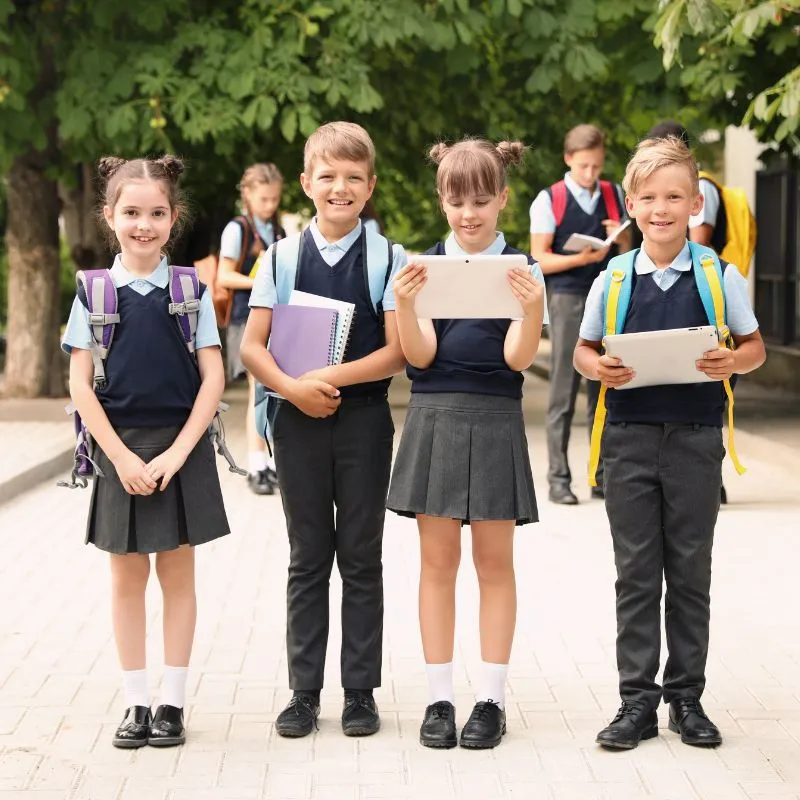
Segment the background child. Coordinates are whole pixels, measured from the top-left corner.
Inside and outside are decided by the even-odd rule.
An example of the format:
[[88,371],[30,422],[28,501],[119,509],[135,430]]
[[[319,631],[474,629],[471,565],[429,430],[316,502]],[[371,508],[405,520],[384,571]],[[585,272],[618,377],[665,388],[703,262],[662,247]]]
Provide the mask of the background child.
[[[712,541],[720,502],[721,464],[724,454],[721,431],[724,402],[722,380],[756,369],[765,359],[764,346],[750,305],[747,284],[734,265],[722,263],[727,322],[737,347],[707,352],[696,368],[718,382],[636,388],[607,394],[608,415],[603,438],[607,508],[617,569],[617,658],[622,706],[612,723],[597,735],[597,742],[609,748],[630,749],[658,733],[657,708],[662,697],[670,706],[670,725],[688,745],[719,745],[720,731],[706,716],[701,704],[708,648]],[[643,248],[635,254],[633,291],[624,328],[624,333],[708,325],[708,320],[696,285],[686,233],[689,217],[701,211],[697,164],[682,140],[672,137],[642,141],[628,165],[624,181],[627,209],[644,234]],[[589,295],[575,353],[575,365],[581,374],[615,390],[629,382],[634,372],[601,351],[604,326],[603,275],[596,280]],[[663,690],[655,680],[659,665],[662,581],[666,580],[665,623],[669,655],[664,669]]]
[[[329,585],[334,556],[342,579],[342,634],[341,673],[345,696],[342,724],[345,735],[357,736],[375,733],[381,725],[372,690],[380,685],[383,623],[382,538],[394,429],[386,393],[392,376],[404,363],[396,329],[393,292],[389,282],[383,296],[383,315],[375,313],[365,277],[361,211],[375,188],[375,148],[366,130],[352,123],[336,122],[321,126],[306,142],[301,184],[317,210],[310,226],[303,232],[295,286],[303,291],[353,303],[357,307],[344,362],[294,379],[281,372],[266,347],[277,296],[271,268],[259,269],[250,303],[252,308],[242,344],[242,361],[258,379],[283,396],[272,425],[276,461],[291,550],[287,594],[287,653],[292,700],[275,721],[279,735],[297,737],[311,733],[319,713],[329,625]],[[393,246],[391,272],[406,262],[402,247]],[[264,264],[272,263],[269,250]]]
[[[91,333],[88,312],[79,296],[74,302],[62,346],[70,355],[70,391],[73,402],[97,445],[94,456],[105,477],[95,477],[86,540],[111,554],[113,630],[122,668],[126,713],[111,742],[117,747],[166,746],[184,743],[183,709],[186,679],[196,620],[193,547],[229,533],[212,447],[207,431],[224,389],[224,373],[213,307],[208,293],[202,293],[196,333],[196,357],[190,354],[169,310],[168,266],[162,252],[181,213],[177,185],[183,166],[176,157],[165,156],[159,160],[103,158],[98,169],[106,184],[103,214],[121,249],[110,271],[118,293],[119,320],[105,365],[106,383],[95,391]],[[150,571],[150,553],[156,553],[155,566],[163,594],[164,675],[162,682],[162,702],[151,719],[145,654],[146,626],[145,591]]]
[[[226,337],[228,380],[235,380],[246,373],[239,354],[242,337],[249,312],[249,299],[254,280],[250,275],[257,258],[273,242],[286,236],[279,222],[279,207],[283,186],[283,178],[277,167],[271,163],[256,163],[246,169],[239,183],[243,215],[230,221],[223,230],[220,247],[220,269],[218,280],[220,285],[233,291],[233,301]],[[256,494],[266,495],[273,494],[277,485],[274,463],[267,453],[265,444],[256,431],[253,410],[255,395],[255,386],[252,376],[248,374],[248,399],[246,423],[246,432],[248,452],[249,486]]]
[[[515,625],[516,601],[513,547],[514,527],[539,520],[521,406],[522,371],[530,366],[538,349],[545,307],[543,280],[537,266],[510,271],[508,280],[525,313],[524,320],[418,320],[413,301],[426,280],[425,268],[412,262],[395,279],[398,328],[412,383],[412,395],[395,465],[387,506],[392,510],[417,519],[421,546],[420,625],[431,699],[419,734],[423,746],[452,747],[457,744],[452,673],[455,614],[455,588],[460,556],[462,522],[471,525],[474,562],[480,586],[480,630],[483,678],[471,716],[461,732],[461,746],[473,748],[496,747],[505,731],[504,690]],[[507,203],[506,167],[520,162],[525,148],[518,142],[491,143],[481,139],[467,139],[453,146],[438,144],[429,153],[437,165],[437,192],[452,233],[428,252],[435,254],[518,254],[496,230],[498,215]]]
[[[564,161],[569,168],[561,185],[567,200],[560,223],[554,213],[554,192],[559,184],[541,191],[531,205],[531,251],[547,278],[549,325],[548,334],[551,345],[551,362],[547,422],[549,499],[553,502],[568,505],[578,504],[578,499],[571,489],[571,473],[568,460],[568,449],[571,427],[580,379],[572,364],[572,356],[587,295],[594,279],[604,267],[611,255],[610,249],[596,251],[588,247],[581,253],[569,253],[562,248],[573,233],[582,233],[605,239],[620,223],[611,219],[614,209],[618,219],[625,219],[621,190],[616,184],[604,193],[600,180],[605,160],[605,134],[595,126],[583,124],[571,129],[564,139]],[[590,381],[587,385],[588,416],[590,430],[599,391],[599,384]],[[598,472],[598,485],[592,491],[593,496],[602,497],[602,467]],[[618,248],[621,253],[629,248],[626,232],[620,235]]]

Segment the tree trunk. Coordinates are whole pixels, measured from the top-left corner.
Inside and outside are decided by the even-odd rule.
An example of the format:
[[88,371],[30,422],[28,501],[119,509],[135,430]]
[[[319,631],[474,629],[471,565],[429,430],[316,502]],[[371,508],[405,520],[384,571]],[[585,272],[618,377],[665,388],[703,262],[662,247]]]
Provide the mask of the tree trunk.
[[104,237],[97,215],[99,200],[93,181],[94,168],[89,164],[77,164],[74,170],[75,185],[59,184],[59,192],[62,203],[61,214],[70,255],[77,269],[89,269],[106,268],[111,265],[112,257],[108,239]]
[[8,289],[8,323],[4,391],[5,396],[29,398],[64,394],[61,360],[58,350],[59,326],[59,201],[56,182],[45,175],[46,158],[43,152],[30,151],[15,160],[8,176],[8,219],[6,232],[9,264]]

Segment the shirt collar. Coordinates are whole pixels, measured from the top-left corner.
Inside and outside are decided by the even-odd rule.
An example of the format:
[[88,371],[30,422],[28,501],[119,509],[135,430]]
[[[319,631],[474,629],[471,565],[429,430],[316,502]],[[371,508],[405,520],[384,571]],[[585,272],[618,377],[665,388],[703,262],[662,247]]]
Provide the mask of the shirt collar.
[[[675,258],[667,268],[680,272],[688,272],[692,267],[692,261],[688,240]],[[645,275],[653,273],[658,269],[652,260],[642,247],[639,251],[636,257],[635,268],[637,275]]]
[[253,216],[253,222],[260,237],[268,244],[273,239],[273,225],[271,221],[264,221]]
[[154,271],[149,276],[142,276],[134,275],[127,270],[123,264],[121,258],[121,254],[117,254],[110,271],[115,285],[118,287],[126,286],[137,280],[143,280],[159,288],[166,288],[168,284],[169,276],[168,266],[166,257],[162,257],[161,261]]
[[315,218],[312,219],[309,227],[315,243],[320,252],[329,251],[336,251],[347,252],[350,248],[361,235],[362,224],[360,218],[352,230],[340,239],[334,242],[328,242],[324,236],[320,231]]
[[[501,232],[497,232],[495,240],[485,249],[478,255],[501,255],[506,246],[505,235]],[[455,256],[470,255],[461,248],[456,239],[455,234],[451,231],[444,243],[445,255]]]
[[589,200],[593,199],[599,192],[599,182],[596,183],[594,189],[590,190],[579,185],[574,179],[569,171],[565,173],[564,180],[569,190],[577,197],[584,197]]

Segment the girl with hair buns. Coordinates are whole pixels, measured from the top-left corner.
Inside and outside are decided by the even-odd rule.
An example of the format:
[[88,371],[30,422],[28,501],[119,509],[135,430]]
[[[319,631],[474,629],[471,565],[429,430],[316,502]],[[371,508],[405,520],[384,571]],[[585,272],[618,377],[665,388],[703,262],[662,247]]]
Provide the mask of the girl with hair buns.
[[[113,344],[104,362],[106,383],[95,388],[91,332],[86,298],[81,288],[74,302],[61,346],[70,356],[70,395],[95,443],[93,457],[97,465],[85,540],[110,553],[112,625],[123,676],[125,715],[111,742],[119,748],[181,745],[185,740],[183,710],[188,667],[196,621],[194,547],[230,533],[208,431],[224,389],[224,371],[213,305],[202,283],[194,354],[190,354],[170,312],[169,267],[163,251],[182,212],[177,185],[184,165],[171,155],[156,160],[103,158],[98,169],[105,182],[103,217],[120,249],[109,272],[117,291],[119,320],[115,327]],[[150,573],[152,552],[163,597],[164,672],[161,684],[161,703],[151,717],[146,661],[146,620],[145,591]]]
[[[514,527],[539,520],[521,406],[522,372],[533,363],[546,317],[544,283],[538,264],[529,258],[529,270],[511,269],[507,279],[525,311],[523,320],[491,319],[425,320],[417,318],[413,302],[426,280],[425,267],[411,261],[394,279],[398,330],[412,385],[412,394],[391,481],[387,507],[397,513],[417,518],[421,551],[419,618],[429,686],[429,701],[420,732],[421,744],[431,747],[491,748],[499,744],[505,731],[504,690],[517,613],[513,550]],[[429,155],[438,166],[436,183],[440,204],[452,231],[446,240],[429,249],[428,254],[516,254],[497,230],[498,215],[508,202],[507,167],[520,162],[525,148],[520,142],[491,143],[482,139],[466,139],[454,145],[436,144]],[[480,588],[480,634],[483,668],[473,711],[457,740],[453,680],[456,578],[461,556],[461,525],[471,526],[473,559]]]
[[228,380],[235,380],[247,374],[249,394],[246,423],[249,473],[248,483],[254,494],[273,495],[278,483],[273,460],[268,456],[264,442],[257,433],[253,410],[255,403],[255,383],[242,364],[239,352],[243,334],[249,313],[249,299],[255,276],[253,269],[259,256],[275,241],[286,236],[280,225],[278,210],[283,188],[283,178],[277,167],[271,163],[256,163],[246,168],[238,185],[243,214],[230,221],[223,230],[220,247],[220,268],[217,280],[219,285],[233,291],[231,312],[226,334],[227,374]]

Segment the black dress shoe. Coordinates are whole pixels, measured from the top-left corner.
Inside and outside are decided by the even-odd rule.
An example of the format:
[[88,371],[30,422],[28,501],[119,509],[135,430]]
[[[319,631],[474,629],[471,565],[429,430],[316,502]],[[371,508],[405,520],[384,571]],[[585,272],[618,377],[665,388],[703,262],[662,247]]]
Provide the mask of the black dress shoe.
[[643,701],[623,701],[617,714],[610,724],[597,735],[596,742],[606,748],[628,750],[635,748],[641,740],[653,738],[658,735],[658,720],[656,710]]
[[374,698],[371,692],[346,690],[341,721],[343,731],[345,735],[355,737],[375,734],[380,728],[380,718]]
[[150,728],[148,740],[148,745],[159,747],[167,747],[181,745],[185,742],[185,729],[183,721],[183,709],[168,705],[159,705],[156,710]]
[[275,491],[275,486],[269,477],[268,470],[264,469],[256,473],[250,473],[248,476],[248,486],[256,495],[273,495]]
[[132,706],[127,709],[124,717],[116,731],[112,740],[113,747],[122,748],[137,748],[145,746],[148,742],[149,729],[151,722],[151,712],[149,707],[141,706]]
[[265,473],[267,482],[273,486],[273,490],[278,490],[278,479],[276,471],[270,467],[266,467],[264,471]]
[[579,504],[579,500],[569,487],[551,487],[549,491],[549,500],[553,503],[565,505],[575,505]]
[[279,735],[291,738],[299,738],[310,734],[317,725],[317,721],[320,711],[320,707],[318,699],[312,695],[297,693],[291,699],[285,708],[278,716],[276,720],[276,730]]
[[722,737],[720,731],[706,715],[698,698],[689,697],[676,699],[670,702],[668,727],[672,731],[680,734],[682,742],[689,745],[706,746],[713,747],[722,744]]
[[720,493],[720,501],[723,505],[728,503],[727,492],[725,486],[721,484]]
[[454,705],[448,701],[439,701],[430,705],[426,708],[424,720],[420,729],[420,742],[423,746],[443,749],[457,747],[457,738]]
[[605,496],[603,488],[599,486],[591,487],[591,499],[604,499]]
[[461,731],[460,742],[461,747],[472,749],[488,749],[497,746],[506,732],[506,725],[505,712],[495,703],[488,700],[476,703],[467,722]]

